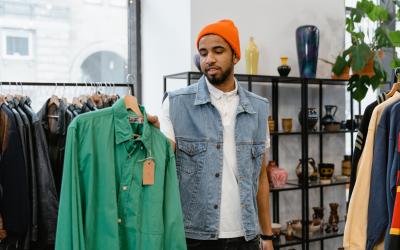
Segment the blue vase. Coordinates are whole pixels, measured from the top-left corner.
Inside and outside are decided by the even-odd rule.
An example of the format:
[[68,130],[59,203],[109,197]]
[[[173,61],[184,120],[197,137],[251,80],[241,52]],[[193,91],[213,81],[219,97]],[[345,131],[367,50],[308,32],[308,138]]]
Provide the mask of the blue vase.
[[317,64],[318,59],[319,37],[319,31],[317,27],[312,25],[306,25],[296,28],[296,42],[300,75],[300,76],[306,78],[315,78],[316,74]]

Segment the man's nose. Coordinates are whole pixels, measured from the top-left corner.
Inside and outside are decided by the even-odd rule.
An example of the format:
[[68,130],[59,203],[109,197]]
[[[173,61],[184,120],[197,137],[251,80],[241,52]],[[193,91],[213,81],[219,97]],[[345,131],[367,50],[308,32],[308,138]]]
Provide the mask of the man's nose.
[[215,57],[213,53],[208,53],[205,61],[208,65],[209,64],[215,63],[216,59],[215,61]]

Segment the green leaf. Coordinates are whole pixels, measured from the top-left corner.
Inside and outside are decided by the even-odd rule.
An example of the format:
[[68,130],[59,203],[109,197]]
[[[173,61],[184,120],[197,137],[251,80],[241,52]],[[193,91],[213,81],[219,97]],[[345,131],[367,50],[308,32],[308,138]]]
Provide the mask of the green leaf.
[[371,21],[382,21],[382,22],[387,20],[389,16],[388,12],[383,7],[379,6],[374,6],[370,12],[367,12],[367,16],[369,17]]
[[400,67],[400,59],[398,58],[394,58],[391,63],[391,67],[394,68]]
[[348,86],[347,90],[351,92],[354,100],[361,101],[365,97],[368,90],[369,81],[369,77],[367,76],[362,76],[361,78],[357,75],[353,75],[349,80]]
[[376,46],[377,49],[387,47],[393,47],[393,44],[389,36],[389,31],[387,28],[380,26],[375,31],[375,37],[377,45]]
[[351,52],[351,58],[352,56],[351,62],[351,66],[353,70],[354,71],[358,71],[364,68],[364,67],[367,63],[371,55],[371,52],[368,46],[364,43],[361,44],[353,47],[353,48]]
[[345,59],[345,58],[341,56],[337,56],[336,61],[333,67],[332,66],[332,71],[335,75],[339,75],[342,74],[343,71],[346,66],[348,66],[348,64]]
[[357,10],[361,10],[366,13],[370,13],[373,9],[375,5],[374,4],[373,2],[367,0],[364,0],[357,2],[356,7]]
[[393,45],[393,46],[398,47],[400,47],[400,31],[390,31],[388,35],[390,40]]

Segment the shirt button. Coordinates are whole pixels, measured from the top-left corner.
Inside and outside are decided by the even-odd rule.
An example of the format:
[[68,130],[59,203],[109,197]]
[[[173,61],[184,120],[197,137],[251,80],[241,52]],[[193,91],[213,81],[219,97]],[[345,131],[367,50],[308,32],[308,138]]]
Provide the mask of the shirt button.
[[122,223],[122,219],[120,218],[118,218],[118,224],[121,224]]
[[218,205],[214,205],[214,209],[218,209]]
[[125,191],[129,188],[127,186],[123,186],[122,190],[123,189]]
[[218,178],[220,175],[219,173],[216,173],[215,176],[216,177]]
[[217,149],[220,149],[221,147],[220,143],[219,145],[218,143],[216,146]]
[[140,149],[143,150],[143,146],[141,146]]

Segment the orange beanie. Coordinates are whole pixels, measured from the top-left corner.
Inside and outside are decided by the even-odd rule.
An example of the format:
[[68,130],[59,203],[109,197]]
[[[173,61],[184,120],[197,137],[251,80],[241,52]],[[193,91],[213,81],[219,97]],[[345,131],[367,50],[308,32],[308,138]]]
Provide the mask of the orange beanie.
[[204,36],[210,34],[214,34],[222,37],[231,47],[235,53],[237,57],[237,59],[240,59],[240,46],[239,35],[237,27],[234,25],[233,21],[228,19],[224,19],[208,25],[203,28],[198,35],[196,40],[196,44],[197,50],[199,47],[199,40]]

